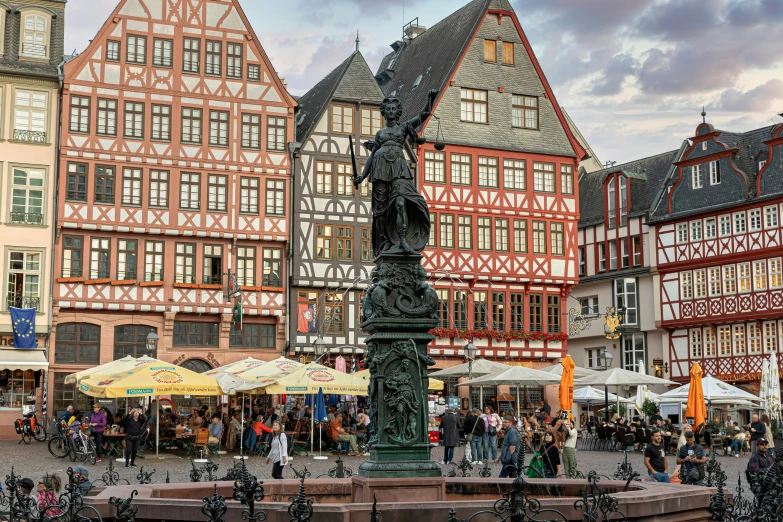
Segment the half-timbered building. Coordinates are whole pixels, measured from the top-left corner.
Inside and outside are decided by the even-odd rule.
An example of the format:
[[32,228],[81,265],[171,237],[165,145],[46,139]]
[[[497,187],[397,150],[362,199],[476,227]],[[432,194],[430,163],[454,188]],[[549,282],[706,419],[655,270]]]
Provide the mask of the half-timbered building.
[[[277,358],[284,348],[286,303],[284,264],[289,235],[290,163],[287,146],[294,138],[294,101],[273,68],[237,0],[121,0],[85,52],[65,66],[54,286],[55,342],[50,361],[55,370],[50,383],[58,410],[74,398],[62,382],[65,375],[85,366],[146,352],[144,340],[151,331],[160,337],[156,356],[199,371],[251,355],[260,358]],[[232,326],[231,305],[225,292],[228,271],[235,273],[245,315],[241,330]]]
[[[423,110],[429,89],[439,90],[433,113],[422,128],[427,142],[416,147],[419,186],[429,205],[432,222],[430,244],[424,253],[424,264],[441,299],[441,323],[430,349],[440,368],[463,361],[463,346],[470,340],[479,347],[479,356],[532,365],[559,359],[566,354],[566,341],[561,337],[566,321],[566,298],[577,281],[577,224],[578,216],[577,169],[586,152],[574,137],[515,14],[508,0],[475,0],[427,30],[412,23],[383,60],[376,75],[385,95],[398,97],[404,105],[403,121]],[[541,402],[541,390],[530,393],[526,406]],[[451,382],[447,394],[458,395]],[[472,389],[475,404],[480,393]]]
[[361,293],[367,286],[373,258],[370,234],[372,221],[370,183],[365,183],[356,191],[352,182],[354,165],[349,145],[352,138],[357,171],[361,172],[367,159],[367,150],[360,144],[373,138],[383,124],[379,108],[384,96],[359,49],[298,100],[296,148],[294,154],[292,255],[289,302],[291,306],[290,336],[296,353],[306,353],[319,336],[332,352],[363,354],[363,335],[358,327]]

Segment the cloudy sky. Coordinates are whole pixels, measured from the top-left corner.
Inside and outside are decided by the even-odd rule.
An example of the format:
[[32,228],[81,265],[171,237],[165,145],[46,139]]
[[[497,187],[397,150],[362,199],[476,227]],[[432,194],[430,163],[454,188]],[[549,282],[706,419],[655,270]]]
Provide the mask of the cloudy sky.
[[[707,106],[708,120],[718,128],[741,131],[783,121],[776,113],[783,112],[783,55],[775,42],[783,41],[783,0],[511,0],[513,5],[561,105],[566,108],[601,160],[622,162],[678,148],[682,139],[691,136],[699,120],[702,104]],[[428,27],[468,2],[463,0],[243,0],[243,6],[276,70],[285,78],[293,94],[303,94],[354,50],[356,31],[360,30],[361,48],[373,70],[401,32],[404,23],[416,17]],[[66,50],[82,51],[116,4],[114,0],[68,0]]]

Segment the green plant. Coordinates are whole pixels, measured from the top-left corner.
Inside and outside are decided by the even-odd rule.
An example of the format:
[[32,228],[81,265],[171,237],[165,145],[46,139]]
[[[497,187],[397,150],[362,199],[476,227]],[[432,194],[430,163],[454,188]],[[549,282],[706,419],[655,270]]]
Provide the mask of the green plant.
[[779,440],[783,439],[783,422],[777,419],[773,419],[771,425],[773,436],[773,440]]
[[[618,406],[620,407],[619,412],[619,416],[621,417],[625,417],[627,413],[627,407],[623,404],[622,403]],[[617,404],[613,404],[609,406],[610,416],[613,416],[616,412],[617,414]]]
[[649,399],[645,399],[642,406],[642,414],[647,418],[648,418],[658,413],[658,408],[657,403]]
[[715,421],[708,421],[706,424],[706,430],[710,432],[711,434],[715,435],[719,434],[722,429],[723,429],[723,425],[719,422]]

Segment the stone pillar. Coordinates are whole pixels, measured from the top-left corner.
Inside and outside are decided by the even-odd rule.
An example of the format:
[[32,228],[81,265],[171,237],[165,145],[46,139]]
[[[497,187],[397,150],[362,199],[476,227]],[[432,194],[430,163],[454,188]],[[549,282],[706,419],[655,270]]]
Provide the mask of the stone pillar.
[[372,274],[373,285],[369,289],[363,301],[363,329],[370,334],[366,339],[368,350],[368,364],[371,372],[370,399],[371,430],[370,439],[370,458],[359,467],[359,476],[370,478],[404,478],[441,477],[441,468],[430,457],[431,445],[428,438],[428,367],[434,365],[434,361],[428,354],[428,345],[434,338],[428,331],[437,326],[437,295],[426,281],[426,273],[420,263],[421,255],[384,253],[378,258]]

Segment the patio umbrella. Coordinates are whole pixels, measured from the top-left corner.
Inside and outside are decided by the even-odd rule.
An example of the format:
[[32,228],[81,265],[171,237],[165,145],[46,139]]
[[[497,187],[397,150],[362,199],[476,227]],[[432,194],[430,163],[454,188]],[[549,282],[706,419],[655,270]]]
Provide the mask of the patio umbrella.
[[[325,403],[325,399],[323,390],[320,387],[317,394],[315,397],[315,406],[311,420],[311,452],[313,452],[313,439],[312,435],[314,432],[314,419],[318,418],[319,424],[327,420],[327,415]],[[319,458],[321,458],[322,430],[319,430]]]
[[504,365],[505,369],[467,381],[457,386],[486,385],[491,385],[498,386],[502,385],[517,386],[517,413],[519,416],[519,408],[520,404],[519,393],[519,387],[536,386],[542,386],[556,384],[561,380],[557,376],[526,367],[522,366],[510,366]]
[[[591,386],[587,386],[575,390],[573,396],[574,403],[583,404],[602,403],[605,399],[605,391],[597,389]],[[609,393],[609,402],[616,402],[629,403],[633,400],[622,397],[619,397],[613,393]]]
[[560,382],[559,393],[559,399],[561,411],[567,411],[570,418],[574,400],[574,372],[575,364],[569,354],[562,362],[563,369]]
[[707,418],[706,403],[702,386],[702,370],[699,363],[694,363],[690,371],[690,386],[686,409],[685,418],[694,418],[693,427],[694,432],[701,426],[702,426]]
[[368,383],[354,374],[348,374],[314,363],[296,368],[290,371],[269,377],[260,378],[254,381],[255,388],[262,389],[268,394],[316,394],[320,389],[326,394],[368,395]]
[[147,356],[143,356],[138,359],[131,356],[126,357],[113,361],[71,374],[67,375],[65,379],[65,384],[74,384],[83,379],[98,375],[104,375],[131,370],[137,367],[149,364],[158,360]]
[[773,353],[770,357],[770,391],[768,401],[768,408],[771,410],[773,418],[780,419],[781,415],[781,396],[779,368],[776,354]]
[[[641,385],[637,387],[637,392],[635,398],[635,404],[637,409],[641,414],[642,408],[644,403],[647,398],[648,393],[648,389],[647,385]],[[643,375],[646,375],[644,364],[643,360],[639,360],[637,364],[639,373]]]
[[[760,402],[760,398],[750,393],[732,385],[724,382],[712,376],[707,376],[702,378],[702,388],[706,400],[714,403],[718,400],[737,400],[735,399]],[[660,400],[674,399],[687,399],[690,392],[690,383],[662,394],[659,397]]]
[[511,366],[504,364],[495,362],[484,359],[476,359],[472,364],[472,368],[470,363],[465,363],[431,373],[430,376],[437,377],[467,377],[471,374],[474,376],[486,375],[508,369]]
[[[598,373],[596,370],[588,369],[590,368],[574,367],[574,378],[577,379],[583,378]],[[551,373],[559,376],[562,375],[563,370],[563,366],[561,363],[549,366],[542,368],[538,368],[539,371],[542,371],[547,373]]]
[[[675,382],[648,375],[643,375],[635,371],[631,371],[620,368],[613,368],[576,380],[575,386],[595,385],[606,386],[613,386],[617,387],[622,386],[659,385],[669,385],[676,384]],[[618,400],[617,405],[617,412],[619,415],[620,406]]]
[[770,369],[769,360],[764,359],[762,363],[762,367],[759,391],[759,398],[763,401],[762,403],[766,412],[769,413],[768,401],[770,384],[769,380],[770,374]]

